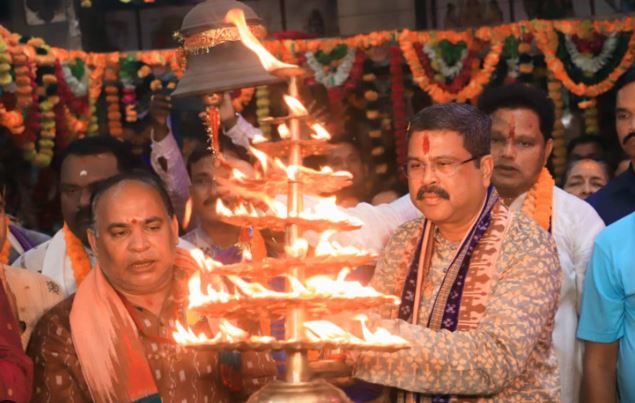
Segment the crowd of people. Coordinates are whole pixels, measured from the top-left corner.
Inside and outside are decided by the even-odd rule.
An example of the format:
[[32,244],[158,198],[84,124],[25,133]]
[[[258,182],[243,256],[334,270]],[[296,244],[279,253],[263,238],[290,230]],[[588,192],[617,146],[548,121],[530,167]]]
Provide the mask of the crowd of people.
[[[360,230],[335,234],[336,241],[379,253],[378,263],[361,277],[380,292],[401,297],[401,305],[375,314],[373,322],[406,339],[412,348],[393,353],[362,352],[348,357],[352,376],[360,387],[346,389],[353,401],[445,402],[457,397],[467,401],[598,402],[635,401],[635,188],[635,73],[627,72],[616,85],[616,135],[630,164],[619,175],[606,160],[607,148],[598,136],[579,136],[568,147],[569,165],[559,188],[547,167],[553,148],[554,104],[542,90],[521,83],[485,89],[476,106],[456,103],[431,105],[414,114],[409,123],[407,161],[402,168],[409,188],[405,196],[393,190],[372,194],[365,180],[369,163],[354,143],[338,140],[332,153],[314,163],[353,173],[351,185],[334,194],[343,212],[362,221]],[[284,236],[271,231],[242,228],[222,222],[214,207],[219,199],[230,206],[236,201],[219,180],[237,169],[250,176],[253,168],[246,148],[260,131],[226,105],[221,110],[224,130],[220,152],[213,154],[203,144],[184,156],[169,126],[170,99],[156,93],[149,130],[152,138],[149,163],[137,158],[129,145],[106,135],[77,139],[57,157],[58,183],[64,226],[51,237],[19,226],[5,213],[14,190],[7,175],[2,176],[0,206],[0,401],[34,402],[240,401],[285,371],[284,356],[277,352],[214,352],[181,347],[172,338],[177,321],[211,334],[218,328],[213,319],[187,315],[187,279],[199,268],[189,252],[195,247],[222,264],[238,263],[247,252],[253,259],[284,254]],[[238,326],[284,338],[284,320],[266,323],[256,318],[242,318]],[[281,290],[285,283],[272,278],[270,287]],[[184,210],[190,198],[193,218]],[[307,196],[305,206],[316,201]]]

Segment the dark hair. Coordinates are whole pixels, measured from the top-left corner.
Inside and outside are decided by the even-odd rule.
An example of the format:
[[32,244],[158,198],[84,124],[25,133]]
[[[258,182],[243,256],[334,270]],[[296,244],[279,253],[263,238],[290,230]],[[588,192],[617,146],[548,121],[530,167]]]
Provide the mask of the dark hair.
[[508,108],[512,109],[525,108],[534,112],[538,115],[540,123],[540,130],[545,140],[546,141],[551,138],[555,122],[555,107],[553,101],[549,98],[545,92],[535,87],[519,83],[497,87],[491,87],[485,90],[478,100],[478,107],[487,114],[493,114],[497,109]]
[[95,214],[97,206],[103,194],[113,187],[125,181],[136,181],[148,185],[158,193],[164,205],[169,217],[173,217],[175,213],[171,200],[160,179],[156,174],[143,170],[134,170],[118,174],[99,182],[94,186],[91,198],[90,208],[91,212],[91,220],[94,227],[95,221]]
[[64,149],[55,162],[55,167],[59,173],[65,159],[71,155],[80,156],[85,156],[103,154],[112,154],[116,159],[119,173],[128,172],[140,166],[139,162],[132,153],[130,144],[126,142],[118,140],[108,135],[97,135],[76,140],[72,142]]
[[574,148],[579,145],[586,144],[596,144],[601,148],[603,152],[608,152],[608,147],[604,139],[600,135],[592,134],[584,134],[579,136],[572,139],[567,145],[567,155],[570,155]]
[[561,186],[563,189],[573,168],[579,163],[585,161],[593,161],[598,163],[602,168],[606,175],[608,180],[612,178],[611,171],[607,162],[603,160],[590,159],[581,159],[577,160],[569,161],[565,169],[564,175],[562,176]]
[[211,157],[215,157],[211,150],[207,147],[203,146],[197,146],[190,154],[187,160],[186,166],[188,174],[191,176],[191,166],[200,161],[204,158]]
[[490,154],[490,142],[491,120],[486,114],[469,104],[451,103],[445,104],[436,104],[425,108],[420,111],[411,119],[408,131],[409,140],[414,132],[434,130],[446,130],[458,132],[463,138],[463,142],[465,149],[475,157],[479,157]]
[[614,87],[615,94],[616,94],[624,87],[634,82],[635,82],[635,67],[631,67],[619,78]]

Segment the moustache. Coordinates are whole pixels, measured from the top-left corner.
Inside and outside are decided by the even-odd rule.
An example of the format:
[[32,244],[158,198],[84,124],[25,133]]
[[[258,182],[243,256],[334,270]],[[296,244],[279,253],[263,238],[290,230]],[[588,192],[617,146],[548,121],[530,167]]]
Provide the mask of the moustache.
[[623,145],[627,145],[626,144],[631,138],[635,137],[635,130],[634,132],[630,132],[623,140]]
[[423,199],[425,194],[427,193],[431,193],[436,195],[441,198],[447,200],[449,200],[450,196],[449,195],[445,190],[439,187],[435,186],[422,186],[418,191],[416,195],[417,200],[421,200]]

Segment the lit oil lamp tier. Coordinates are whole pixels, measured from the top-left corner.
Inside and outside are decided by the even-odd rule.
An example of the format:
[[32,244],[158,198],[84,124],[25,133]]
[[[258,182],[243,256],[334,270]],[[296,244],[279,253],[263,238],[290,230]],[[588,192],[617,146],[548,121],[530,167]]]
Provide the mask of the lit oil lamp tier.
[[336,241],[329,239],[337,232],[331,229],[320,234],[316,247],[310,248],[307,239],[299,238],[292,247],[293,251],[287,250],[289,256],[282,258],[267,257],[259,261],[252,261],[250,250],[245,250],[242,262],[227,265],[223,265],[210,258],[204,256],[202,252],[194,252],[194,257],[200,267],[206,268],[207,272],[217,276],[228,276],[232,275],[255,280],[266,280],[287,273],[289,267],[303,267],[307,277],[323,274],[341,274],[343,267],[357,267],[374,264],[376,260],[376,254],[350,246],[343,247]]
[[[189,281],[188,323],[179,324],[173,336],[177,343],[195,348],[239,350],[258,350],[281,349],[287,351],[285,382],[274,381],[252,396],[249,402],[349,402],[343,392],[322,380],[313,380],[307,357],[307,350],[338,349],[355,349],[391,352],[410,347],[406,341],[382,328],[369,329],[365,313],[338,321],[332,316],[342,312],[365,312],[400,305],[400,298],[380,293],[373,288],[347,279],[351,267],[372,263],[376,257],[362,250],[341,246],[330,238],[338,231],[356,230],[362,224],[336,207],[334,198],[313,197],[318,201],[307,208],[303,207],[305,194],[315,196],[340,189],[350,183],[351,174],[324,169],[317,171],[301,166],[304,156],[329,153],[333,146],[328,143],[330,136],[322,126],[313,120],[298,98],[297,80],[307,72],[297,66],[280,62],[265,50],[258,39],[260,21],[250,8],[233,0],[209,0],[195,8],[186,18],[193,28],[183,43],[198,47],[188,54],[188,70],[192,70],[179,94],[208,94],[229,89],[227,83],[215,83],[215,76],[201,74],[210,69],[195,60],[201,53],[213,55],[217,46],[231,46],[237,58],[246,48],[256,54],[262,70],[254,74],[254,80],[243,76],[243,81],[289,80],[289,94],[284,97],[290,111],[288,117],[264,119],[270,124],[277,124],[282,141],[270,142],[265,137],[255,139],[250,150],[258,163],[246,172],[236,168],[231,178],[218,180],[225,201],[218,200],[216,211],[222,221],[241,227],[253,227],[286,232],[285,256],[253,262],[247,252],[239,264],[224,266],[196,251],[192,256],[201,268]],[[281,317],[285,319],[286,338],[279,340],[253,329],[247,330],[247,324],[239,325],[240,319],[269,320]],[[205,18],[217,19],[224,14],[224,23],[200,35]],[[312,249],[302,235],[307,229],[320,234],[318,243]],[[267,285],[273,277],[283,278],[286,285],[283,290],[274,290]],[[308,138],[302,138],[302,124],[312,131]],[[198,9],[208,14],[197,16],[189,16]],[[196,84],[196,77],[211,83]],[[230,79],[241,81],[235,74]]]

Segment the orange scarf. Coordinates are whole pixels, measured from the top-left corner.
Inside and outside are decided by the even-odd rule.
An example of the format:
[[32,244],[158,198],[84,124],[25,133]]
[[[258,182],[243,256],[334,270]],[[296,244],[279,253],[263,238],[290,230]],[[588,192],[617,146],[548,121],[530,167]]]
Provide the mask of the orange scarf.
[[555,183],[547,168],[543,168],[537,180],[528,192],[521,211],[540,225],[545,231],[550,231],[553,202],[553,194]]
[[88,255],[81,240],[74,235],[65,222],[63,229],[67,252],[67,256],[69,257],[74,275],[77,288],[91,270],[91,263]]
[[8,217],[5,218],[6,233],[6,237],[4,242],[0,251],[0,265],[8,265],[9,263],[10,249],[10,243],[8,239],[9,231],[9,227],[10,221]]

